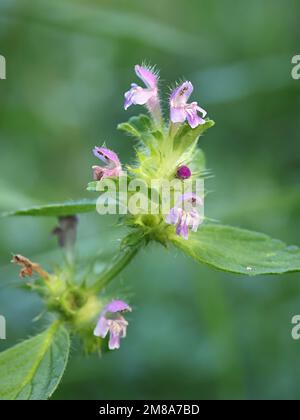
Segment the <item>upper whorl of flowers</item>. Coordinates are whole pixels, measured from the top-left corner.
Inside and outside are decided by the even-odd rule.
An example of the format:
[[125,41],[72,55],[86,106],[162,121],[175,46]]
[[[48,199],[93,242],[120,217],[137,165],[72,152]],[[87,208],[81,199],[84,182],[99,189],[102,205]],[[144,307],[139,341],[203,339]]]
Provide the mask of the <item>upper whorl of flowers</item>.
[[[195,102],[188,102],[195,88],[190,81],[185,81],[179,84],[173,89],[169,98],[169,123],[165,124],[162,113],[159,92],[159,73],[152,67],[144,65],[135,65],[136,76],[143,82],[142,86],[132,82],[130,89],[125,94],[124,106],[125,110],[134,105],[145,105],[152,118],[152,129],[160,134],[162,141],[152,146],[156,151],[152,160],[148,157],[140,161],[141,168],[134,168],[135,174],[147,175],[150,181],[157,172],[161,178],[173,177],[183,182],[196,177],[198,173],[194,174],[188,165],[192,162],[191,155],[189,159],[184,158],[180,159],[178,154],[174,160],[173,149],[175,136],[179,133],[180,125],[186,123],[193,129],[205,124],[207,112]],[[195,195],[189,196],[183,195],[181,201],[175,204],[168,217],[162,216],[167,224],[176,225],[176,234],[188,240],[190,226],[195,232],[203,221],[196,207],[203,206],[202,199]],[[116,178],[123,174],[121,163],[116,153],[104,147],[94,147],[93,154],[103,162],[104,166],[93,166],[93,174],[96,181],[106,178]],[[184,207],[187,201],[195,205],[187,212]],[[190,144],[185,147],[181,146],[181,155],[184,157]]]
[[152,69],[144,66],[136,65],[135,68],[136,75],[142,80],[146,87],[141,87],[134,83],[131,84],[131,89],[125,93],[125,98],[124,107],[126,111],[131,105],[147,105],[149,102],[158,100],[158,82],[159,78],[157,73]]

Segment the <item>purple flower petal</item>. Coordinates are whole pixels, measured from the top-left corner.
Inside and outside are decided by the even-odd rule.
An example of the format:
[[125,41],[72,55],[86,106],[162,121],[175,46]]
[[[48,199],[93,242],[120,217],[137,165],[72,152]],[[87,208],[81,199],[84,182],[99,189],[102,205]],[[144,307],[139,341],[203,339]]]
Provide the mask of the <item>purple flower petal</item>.
[[114,313],[119,312],[127,311],[131,312],[132,310],[130,306],[128,304],[121,300],[112,300],[110,303],[105,306],[105,311]]
[[95,146],[95,147],[93,150],[94,155],[105,163],[108,164],[112,164],[116,166],[120,166],[120,161],[116,153],[109,149],[102,147]]
[[110,334],[109,345],[108,345],[110,350],[120,349],[120,336],[112,332],[110,332]]
[[205,124],[205,120],[198,115],[198,112],[201,112],[204,117],[208,114],[200,107],[198,106],[197,102],[193,102],[192,104],[186,106],[186,114],[188,122],[191,127],[191,128],[195,128],[201,125]]
[[178,223],[176,230],[177,235],[181,236],[182,237],[187,240],[188,238],[189,233],[188,226],[185,220],[181,220],[180,223]]
[[191,105],[194,105],[195,103],[197,111],[201,113],[203,118],[205,118],[207,115],[207,111],[206,111],[202,108],[199,106],[197,102],[196,102]]
[[158,94],[158,77],[156,73],[150,68],[144,66],[136,65],[135,67],[135,71],[137,75],[144,83],[146,87],[141,87],[136,84],[131,84],[131,89],[124,94],[125,98],[124,107],[126,111],[131,105],[146,105],[149,111],[155,120],[160,121],[161,115],[160,104]]
[[[187,120],[189,124],[193,129],[200,125],[205,123],[204,119],[207,114],[205,110],[199,106],[196,102],[189,104],[187,102],[193,91],[193,87],[192,83],[187,81],[175,89],[171,95],[170,100],[170,118],[173,123],[181,123]],[[198,113],[202,113],[202,117],[199,116]]]
[[166,217],[166,222],[167,224],[171,224],[176,225],[178,222],[180,216],[179,212],[180,213],[178,208],[175,207],[171,209],[169,213]]
[[148,103],[153,97],[154,93],[151,89],[147,89],[140,87],[136,85],[132,85],[132,87],[129,91],[125,93],[125,100],[124,107],[126,111],[131,105],[144,105]]
[[106,178],[116,178],[122,175],[122,171],[121,167],[116,167],[111,169],[107,168],[103,168],[98,166],[94,166],[92,167],[93,171],[93,174],[94,180],[99,181]]
[[126,92],[124,96],[125,98],[124,107],[126,111],[130,106],[134,104],[134,97],[136,89],[138,86],[136,84],[132,84],[130,90]]
[[126,337],[128,323],[121,313],[125,311],[131,311],[130,305],[121,300],[114,300],[107,304],[104,308],[101,314],[98,322],[96,327],[94,331],[94,335],[105,338],[109,331],[110,336],[109,341],[109,350],[118,349],[120,346],[120,339]]
[[186,240],[188,240],[189,236],[189,230],[188,225],[186,222],[182,224],[181,232],[181,236]]
[[192,93],[194,89],[192,83],[188,81],[186,81],[175,89],[172,93],[170,98],[171,108],[175,107],[180,107],[186,105],[186,104]]
[[187,113],[187,120],[191,128],[195,129],[196,128],[200,125],[201,125],[205,124],[205,120],[199,116],[198,115],[197,113]]
[[101,148],[96,146],[93,150],[93,154],[98,158],[103,161],[106,165],[106,167],[94,166],[92,167],[93,171],[93,176],[95,180],[100,180],[109,177],[118,177],[122,175],[122,167],[118,157],[116,153],[106,148],[102,147]]
[[98,181],[102,179],[105,173],[105,169],[101,167],[97,166],[93,166],[92,168],[93,170],[93,174],[94,180]]
[[182,237],[187,240],[189,236],[189,228],[191,225],[192,231],[196,232],[199,226],[203,221],[196,207],[199,206],[203,206],[203,200],[194,193],[190,192],[185,194],[181,196],[176,205],[169,213],[166,218],[166,223],[171,224],[176,226],[176,234]]
[[200,224],[201,224],[200,218],[195,218],[194,220],[193,218],[192,230],[193,232],[197,232]]
[[192,231],[195,232],[197,232],[198,229],[200,224],[202,224],[204,220],[203,217],[201,217],[197,210],[194,209],[190,214],[191,220]]
[[105,338],[109,330],[109,325],[107,320],[104,315],[101,315],[98,322],[96,327],[94,331],[94,334],[95,336]]
[[179,199],[176,204],[179,207],[183,205],[187,202],[191,204],[202,206],[203,206],[203,199],[195,194],[196,193],[189,192],[184,194],[183,194]]
[[135,71],[137,75],[145,84],[148,88],[152,89],[156,89],[157,87],[158,81],[158,77],[156,73],[151,69],[144,66],[136,65],[135,67]]
[[119,323],[122,327],[121,331],[120,332],[120,336],[121,338],[125,338],[127,333],[127,329],[128,323],[123,317],[121,317],[120,316]]
[[173,123],[182,123],[186,120],[187,116],[187,114],[185,109],[183,106],[177,107],[172,107],[171,105],[170,114],[170,118]]
[[176,234],[179,236],[181,236],[182,225],[183,224],[179,223],[176,228]]

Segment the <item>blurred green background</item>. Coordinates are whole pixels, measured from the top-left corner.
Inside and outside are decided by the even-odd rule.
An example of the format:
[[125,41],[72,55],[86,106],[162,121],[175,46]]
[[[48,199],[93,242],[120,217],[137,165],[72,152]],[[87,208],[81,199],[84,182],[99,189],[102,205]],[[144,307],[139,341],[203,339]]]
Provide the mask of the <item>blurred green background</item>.
[[[141,110],[136,108],[125,114],[123,108],[123,95],[135,78],[132,66],[145,60],[159,66],[165,86],[165,109],[170,85],[185,76],[195,84],[194,100],[198,100],[217,124],[201,141],[215,178],[205,185],[211,192],[206,201],[206,215],[231,224],[265,232],[292,244],[300,244],[299,231],[300,226],[299,173],[300,156],[299,135],[300,82],[291,78],[291,57],[300,53],[300,2],[295,0],[209,0],[162,0],[158,1],[132,0],[0,0],[0,53],[7,58],[7,81],[0,81],[0,174],[0,210],[10,210],[36,204],[88,197],[85,187],[91,176],[90,166],[95,163],[90,149],[105,142],[119,153],[123,162],[130,162],[133,156],[133,142],[115,130],[118,123]],[[119,289],[129,291],[134,312],[130,316],[129,334],[120,351],[107,354],[102,358],[82,356],[77,345],[73,345],[71,362],[61,386],[54,396],[58,399],[130,399],[271,398],[298,399],[300,395],[300,342],[291,340],[291,318],[300,312],[300,274],[251,278],[220,273],[200,266],[179,253],[174,254],[154,245],[143,252],[116,282]],[[57,222],[53,219],[1,219],[0,224],[0,313],[6,316],[8,341],[0,341],[1,350],[36,332],[45,321],[31,322],[42,311],[39,300],[16,289],[19,282],[16,268],[9,266],[11,252],[21,253],[50,266],[62,259],[50,232]],[[109,257],[121,236],[114,219],[88,215],[80,217],[79,242],[80,253],[87,255],[102,250],[104,259]]]

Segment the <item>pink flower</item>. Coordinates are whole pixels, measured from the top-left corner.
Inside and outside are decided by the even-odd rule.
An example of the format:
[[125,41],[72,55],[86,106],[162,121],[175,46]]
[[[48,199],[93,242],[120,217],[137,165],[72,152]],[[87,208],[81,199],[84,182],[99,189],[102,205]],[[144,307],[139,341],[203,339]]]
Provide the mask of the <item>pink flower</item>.
[[137,65],[135,67],[135,71],[138,77],[143,81],[147,88],[143,88],[135,84],[131,84],[131,89],[125,93],[125,102],[124,106],[126,111],[132,104],[145,105],[150,101],[157,100],[158,96],[158,90],[157,86],[158,82],[158,77],[152,69],[143,66]]
[[121,164],[118,157],[116,153],[106,148],[102,147],[101,148],[96,146],[93,150],[93,154],[98,158],[103,161],[106,165],[105,167],[96,166],[92,166],[94,178],[96,180],[100,180],[104,178],[111,177],[119,177],[122,173],[122,169]]
[[135,68],[136,75],[145,83],[145,87],[141,87],[136,84],[135,83],[131,84],[131,89],[125,93],[125,100],[124,107],[126,111],[131,105],[145,105],[155,121],[159,124],[162,120],[162,117],[158,92],[158,82],[159,78],[157,72],[152,68],[144,66],[136,65]]
[[109,341],[109,350],[120,349],[120,344],[121,338],[125,338],[127,329],[128,323],[125,319],[121,314],[132,310],[128,304],[123,301],[119,300],[113,300],[108,304],[106,305],[101,314],[96,327],[94,331],[94,336],[105,338],[109,332],[110,336]]
[[180,236],[187,240],[189,236],[189,228],[190,226],[193,232],[197,232],[199,225],[203,223],[203,218],[197,210],[197,206],[203,206],[203,200],[194,193],[186,193],[180,197],[174,208],[172,208],[170,212],[166,218],[166,223],[176,226],[176,233]]
[[[206,123],[204,119],[208,113],[199,106],[197,102],[187,103],[194,89],[192,83],[187,81],[175,89],[171,95],[170,100],[170,118],[173,123],[182,123],[187,120],[191,128],[195,128],[199,125]],[[198,113],[202,113],[202,117],[199,116]]]

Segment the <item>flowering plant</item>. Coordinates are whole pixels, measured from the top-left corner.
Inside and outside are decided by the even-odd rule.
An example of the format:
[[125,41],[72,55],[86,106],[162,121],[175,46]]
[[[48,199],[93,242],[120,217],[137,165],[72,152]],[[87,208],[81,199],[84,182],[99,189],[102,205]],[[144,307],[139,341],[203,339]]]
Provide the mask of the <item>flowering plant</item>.
[[[194,90],[191,81],[184,81],[174,88],[169,98],[169,118],[165,118],[161,107],[158,72],[149,67],[137,65],[134,70],[143,83],[143,87],[133,83],[125,95],[124,110],[134,105],[146,106],[149,115],[141,115],[119,125],[119,129],[133,137],[136,142],[134,163],[129,166],[123,165],[116,152],[109,149],[106,145],[96,146],[93,151],[94,157],[101,161],[101,165],[92,166],[93,181],[88,184],[88,191],[100,194],[98,199],[56,204],[16,211],[5,216],[46,216],[59,218],[59,223],[52,233],[58,236],[59,245],[66,251],[66,264],[51,273],[44,270],[39,264],[19,255],[14,255],[12,262],[21,266],[20,276],[24,278],[36,276],[24,286],[40,296],[52,322],[46,331],[0,354],[0,399],[45,399],[50,397],[60,382],[69,357],[70,337],[79,337],[86,352],[102,352],[107,348],[111,350],[118,349],[126,335],[129,323],[127,314],[132,311],[131,302],[117,294],[108,295],[106,287],[131,261],[141,249],[154,242],[172,251],[173,247],[177,247],[198,262],[220,270],[246,275],[277,274],[300,271],[300,250],[296,247],[287,247],[284,243],[262,234],[213,222],[204,215],[205,188],[204,180],[210,175],[205,166],[205,153],[198,147],[199,139],[208,129],[214,126],[214,122],[207,117],[207,112],[195,102],[189,102]],[[127,232],[123,239],[118,253],[99,274],[91,267],[81,267],[74,251],[78,214],[96,211],[100,214],[111,213],[119,214]]]

